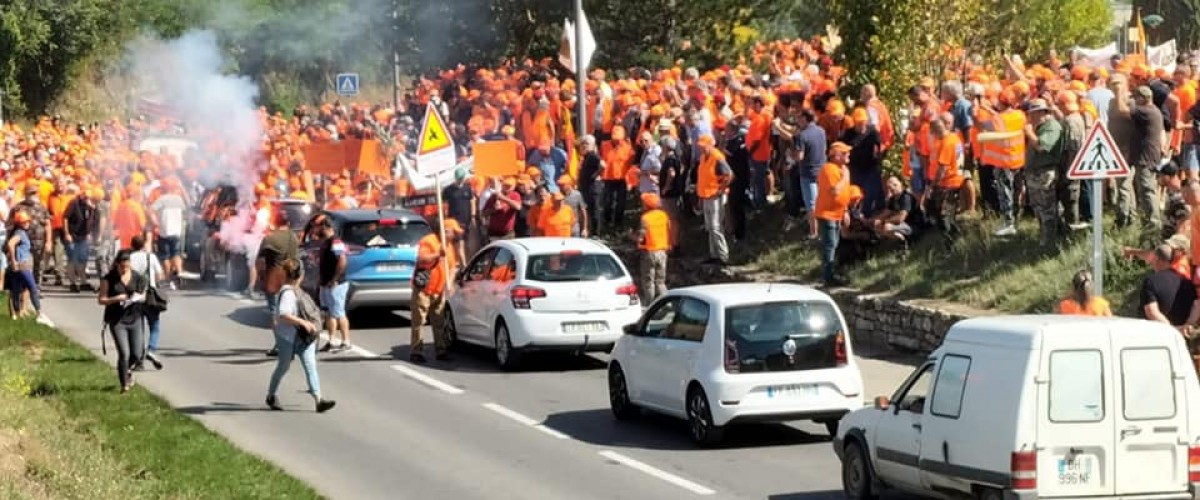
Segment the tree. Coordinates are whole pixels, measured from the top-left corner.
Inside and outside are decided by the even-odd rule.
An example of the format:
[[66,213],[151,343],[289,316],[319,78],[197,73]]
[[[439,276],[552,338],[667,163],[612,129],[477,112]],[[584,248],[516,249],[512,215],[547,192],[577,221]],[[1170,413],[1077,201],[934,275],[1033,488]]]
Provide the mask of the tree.
[[1181,51],[1200,48],[1200,0],[1136,0],[1132,3],[1135,9],[1141,9],[1142,14],[1146,16],[1157,14],[1165,20],[1158,26],[1154,28],[1147,27],[1147,34],[1151,45],[1157,45],[1176,38],[1177,48]]

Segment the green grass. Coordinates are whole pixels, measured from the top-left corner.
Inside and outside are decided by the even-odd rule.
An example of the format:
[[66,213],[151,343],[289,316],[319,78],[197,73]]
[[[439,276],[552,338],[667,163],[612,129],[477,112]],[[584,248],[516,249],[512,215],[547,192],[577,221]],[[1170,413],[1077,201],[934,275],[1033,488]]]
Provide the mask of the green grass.
[[[914,244],[906,256],[896,250],[881,250],[868,258],[839,267],[853,287],[870,292],[891,292],[902,298],[940,300],[978,308],[1013,313],[1049,312],[1069,290],[1071,277],[1080,269],[1091,266],[1091,230],[1077,231],[1056,248],[1048,249],[1039,247],[1036,221],[1021,221],[1017,237],[1000,238],[991,236],[997,222],[986,220],[963,220],[960,225],[964,233],[950,249],[935,230]],[[799,242],[799,231],[778,231],[765,236],[767,241],[735,248],[734,259],[760,271],[815,281],[819,279],[820,265],[816,244]],[[1114,314],[1135,314],[1138,287],[1149,269],[1144,262],[1126,260],[1119,254],[1122,246],[1147,248],[1156,241],[1132,229],[1118,229],[1110,223],[1106,228],[1105,296],[1113,303]],[[762,220],[752,222],[755,238],[765,233],[758,228],[783,226],[773,215],[764,215]]]
[[244,452],[139,387],[120,396],[114,370],[58,332],[26,321],[14,321],[4,318],[0,320],[0,498],[109,499],[321,498],[314,490],[265,461]]

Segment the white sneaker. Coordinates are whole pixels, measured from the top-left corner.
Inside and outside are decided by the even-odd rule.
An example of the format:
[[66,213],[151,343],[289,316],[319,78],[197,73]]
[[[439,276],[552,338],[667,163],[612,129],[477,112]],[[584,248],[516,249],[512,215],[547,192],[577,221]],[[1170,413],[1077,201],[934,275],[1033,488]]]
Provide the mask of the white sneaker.
[[1012,225],[1005,225],[994,232],[994,236],[1011,236],[1016,234],[1017,232],[1016,228]]
[[39,324],[52,328],[55,326],[54,324],[48,317],[41,313],[40,312],[38,316],[35,321]]

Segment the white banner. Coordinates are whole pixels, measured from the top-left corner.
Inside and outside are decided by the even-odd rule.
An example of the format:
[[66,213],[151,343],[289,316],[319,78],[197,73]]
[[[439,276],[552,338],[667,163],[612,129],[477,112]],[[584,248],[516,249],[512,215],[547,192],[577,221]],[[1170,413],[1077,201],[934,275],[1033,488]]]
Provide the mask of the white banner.
[[1153,71],[1163,67],[1169,75],[1174,72],[1178,55],[1176,41],[1173,39],[1158,46],[1147,47],[1147,61]]
[[1079,62],[1090,67],[1095,68],[1104,67],[1102,68],[1112,69],[1112,57],[1119,54],[1116,42],[1114,42],[1105,46],[1094,49],[1086,49],[1078,46],[1074,50],[1079,58]]

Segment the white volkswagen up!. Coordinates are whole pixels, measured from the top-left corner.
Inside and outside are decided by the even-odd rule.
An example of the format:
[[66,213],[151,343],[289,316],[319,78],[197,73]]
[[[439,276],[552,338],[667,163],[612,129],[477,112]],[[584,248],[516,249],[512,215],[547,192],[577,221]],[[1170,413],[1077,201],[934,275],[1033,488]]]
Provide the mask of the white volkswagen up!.
[[1141,320],[1066,316],[1012,316],[971,319],[954,324],[940,347],[889,397],[878,397],[873,406],[845,415],[833,445],[842,462],[844,490],[850,498],[867,498],[886,488],[945,498],[969,495],[989,499],[1114,497],[1144,499],[1193,499],[1200,486],[1200,386],[1183,338],[1170,326]]

